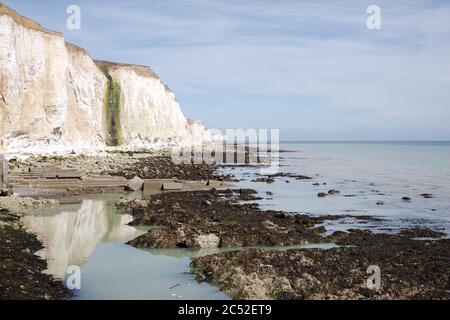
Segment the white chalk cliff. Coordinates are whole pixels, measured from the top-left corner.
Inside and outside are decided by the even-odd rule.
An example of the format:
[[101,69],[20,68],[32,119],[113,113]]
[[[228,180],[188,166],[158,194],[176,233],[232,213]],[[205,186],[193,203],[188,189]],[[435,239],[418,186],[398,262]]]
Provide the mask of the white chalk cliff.
[[211,141],[210,132],[200,123],[186,119],[173,93],[149,67],[131,65],[93,60],[85,50],[74,45],[65,43],[63,34],[44,29],[39,24],[20,15],[0,2],[0,138],[8,153],[38,153],[103,150],[108,146],[121,146],[127,148],[155,146],[198,144]]

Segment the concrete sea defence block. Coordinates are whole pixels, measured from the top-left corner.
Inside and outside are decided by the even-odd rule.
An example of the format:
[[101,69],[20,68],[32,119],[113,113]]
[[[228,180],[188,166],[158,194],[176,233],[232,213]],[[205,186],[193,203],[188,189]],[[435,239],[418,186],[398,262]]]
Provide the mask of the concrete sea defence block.
[[219,188],[224,186],[224,182],[223,181],[215,180],[208,180],[207,185],[210,188]]
[[184,189],[193,190],[201,190],[206,189],[207,185],[206,187],[207,182],[205,181],[184,181],[183,183],[183,187]]
[[164,181],[151,179],[147,179],[145,180],[143,185],[144,191],[149,191],[162,190],[163,182]]
[[177,182],[164,182],[162,188],[162,190],[168,191],[171,190],[182,190],[183,188],[183,183]]
[[15,173],[15,175],[19,175],[23,178],[28,179],[42,178],[49,179],[82,179],[82,173],[75,169],[60,169],[56,167],[44,167],[38,168],[30,167],[27,171],[19,173]]
[[56,173],[58,170],[57,168],[53,167],[39,167],[37,168],[33,167],[29,167],[28,169],[28,173],[44,176],[52,177],[56,178]]
[[79,171],[75,169],[64,169],[56,171],[56,175],[58,179],[81,179],[82,177],[82,173]]
[[127,188],[132,191],[141,191],[144,185],[144,180],[136,176],[132,179],[128,181],[128,183]]
[[96,176],[98,177],[89,178],[85,178],[82,183],[82,184],[84,188],[95,187],[121,187],[125,188],[126,187],[128,183],[127,179],[123,177],[113,176]]

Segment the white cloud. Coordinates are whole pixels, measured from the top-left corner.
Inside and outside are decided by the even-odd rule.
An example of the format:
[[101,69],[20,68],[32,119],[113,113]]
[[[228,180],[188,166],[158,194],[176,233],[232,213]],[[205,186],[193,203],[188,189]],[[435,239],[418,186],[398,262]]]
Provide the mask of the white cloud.
[[[382,31],[369,31],[366,27],[366,8],[371,2],[363,1],[357,5],[352,1],[301,2],[295,1],[247,2],[187,0],[145,3],[141,1],[118,2],[111,6],[89,4],[83,11],[88,17],[96,20],[95,29],[79,36],[98,54],[121,55],[120,59],[155,66],[157,70],[181,97],[208,95],[215,91],[226,91],[233,96],[258,96],[262,99],[279,97],[287,102],[288,118],[296,115],[296,109],[309,107],[297,104],[298,97],[316,98],[321,101],[316,108],[325,107],[344,117],[348,113],[347,120],[379,129],[380,125],[399,122],[411,131],[421,126],[437,126],[450,137],[450,130],[445,120],[450,118],[450,12],[450,6],[439,2],[407,1],[377,1],[382,10]],[[204,108],[206,120],[215,116],[205,104]],[[104,40],[98,47],[92,33]],[[242,105],[228,105],[236,112]],[[352,112],[359,112],[358,117],[352,116]]]

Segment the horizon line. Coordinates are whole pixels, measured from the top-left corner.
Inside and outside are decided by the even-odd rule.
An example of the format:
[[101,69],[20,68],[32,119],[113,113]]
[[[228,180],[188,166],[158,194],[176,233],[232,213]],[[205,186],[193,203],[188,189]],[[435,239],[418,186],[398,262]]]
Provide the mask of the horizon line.
[[403,143],[407,142],[411,143],[418,142],[446,142],[450,143],[450,139],[445,139],[439,140],[441,139],[419,140],[366,140],[350,140],[352,139],[346,140],[347,139],[339,140],[316,140],[312,139],[314,140],[280,140],[281,143],[322,143],[326,142],[331,143],[338,143],[357,142],[361,143],[376,142],[391,142],[389,143],[398,142],[403,142]]

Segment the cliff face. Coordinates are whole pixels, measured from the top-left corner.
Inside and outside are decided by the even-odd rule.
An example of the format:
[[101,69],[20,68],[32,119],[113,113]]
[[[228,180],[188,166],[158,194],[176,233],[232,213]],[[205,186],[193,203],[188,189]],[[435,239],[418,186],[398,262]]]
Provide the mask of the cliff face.
[[70,44],[66,44],[68,56],[68,67],[66,73],[66,81],[68,101],[67,102],[67,115],[64,127],[64,131],[62,139],[62,144],[70,146],[76,146],[77,149],[99,149],[104,148],[106,139],[105,125],[104,121],[105,91],[107,88],[107,80],[102,72],[95,64],[89,55],[85,50]]
[[8,153],[37,153],[78,151],[103,149],[107,146],[142,147],[147,146],[199,143],[210,140],[209,132],[200,124],[188,121],[183,114],[172,92],[167,88],[150,68],[146,67],[105,62],[95,63],[85,50],[65,42],[62,34],[46,30],[36,23],[19,15],[0,3],[0,140],[6,141]]
[[204,140],[210,140],[208,130],[199,130],[203,125],[189,121],[184,116],[174,94],[149,67],[114,63],[102,61],[97,61],[99,66],[112,81],[112,100],[117,100],[109,107],[114,110],[109,116],[116,126],[120,122],[120,130],[115,130],[110,127],[111,135],[115,135],[116,139],[123,144],[134,147],[139,147],[149,145],[169,145],[192,144]]
[[33,146],[37,148],[50,144],[54,144],[59,137],[67,112],[67,91],[65,85],[68,60],[64,40],[60,34],[47,31],[9,11],[6,7],[1,7],[0,12],[0,83],[2,123],[2,137],[8,140],[8,146],[14,149],[29,148]]

